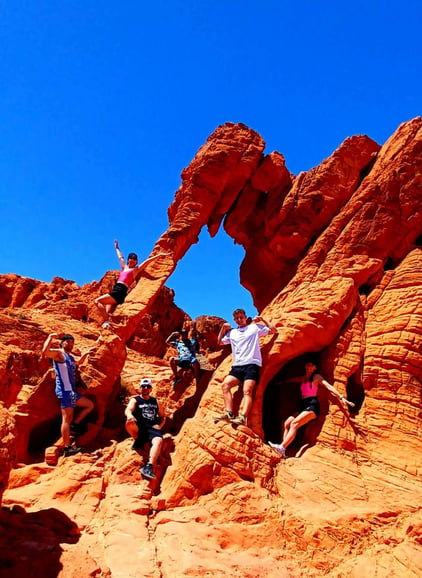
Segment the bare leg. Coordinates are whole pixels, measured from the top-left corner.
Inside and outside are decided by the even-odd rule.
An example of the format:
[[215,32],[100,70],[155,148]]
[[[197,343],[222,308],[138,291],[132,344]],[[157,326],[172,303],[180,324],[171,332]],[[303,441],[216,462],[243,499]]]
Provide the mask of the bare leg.
[[178,377],[178,375],[177,358],[173,357],[172,357],[169,359],[170,365],[175,379],[176,378]]
[[105,294],[95,299],[95,303],[105,316],[108,318],[111,311],[117,304],[115,300],[112,296],[108,294]]
[[74,408],[62,408],[61,413],[62,411],[62,416],[61,433],[65,447],[70,445],[70,425],[72,421],[74,413]]
[[252,406],[253,399],[252,394],[253,396],[253,391],[256,383],[255,380],[248,379],[244,381],[243,388],[243,397],[241,407],[241,412],[246,418],[249,413]]
[[158,437],[154,437],[151,441],[151,445],[149,455],[149,461],[153,466],[155,465],[160,454],[162,445],[163,443],[163,439],[157,436]]
[[111,304],[107,304],[105,307],[106,311],[108,317],[113,313],[115,309],[117,304],[115,303]]
[[84,396],[77,400],[77,406],[83,408],[82,411],[79,412],[77,417],[75,418],[74,423],[75,423],[79,424],[94,408],[94,403],[88,398]]
[[233,397],[230,389],[236,386],[241,382],[233,376],[229,375],[224,379],[222,386],[223,396],[225,406],[225,410],[232,412],[233,410]]
[[295,418],[295,416],[289,416],[284,423],[283,429],[283,433],[282,438],[283,439],[286,437],[288,432],[290,428],[291,423]]
[[200,367],[200,365],[198,361],[196,361],[192,363],[193,373],[194,371],[194,377],[196,381],[197,385],[199,381]]
[[[282,443],[282,447],[287,448],[289,444],[295,439],[298,429],[302,426],[316,418],[316,414],[312,411],[303,411],[296,417],[291,420],[287,428],[287,430],[285,426],[285,429]],[[288,417],[288,421],[291,419]]]

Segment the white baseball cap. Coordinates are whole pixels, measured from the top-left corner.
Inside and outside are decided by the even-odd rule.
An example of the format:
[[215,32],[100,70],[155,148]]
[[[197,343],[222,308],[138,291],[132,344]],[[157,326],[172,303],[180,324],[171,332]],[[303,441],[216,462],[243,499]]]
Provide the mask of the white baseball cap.
[[151,379],[147,378],[142,378],[140,382],[140,387],[152,387],[152,383]]

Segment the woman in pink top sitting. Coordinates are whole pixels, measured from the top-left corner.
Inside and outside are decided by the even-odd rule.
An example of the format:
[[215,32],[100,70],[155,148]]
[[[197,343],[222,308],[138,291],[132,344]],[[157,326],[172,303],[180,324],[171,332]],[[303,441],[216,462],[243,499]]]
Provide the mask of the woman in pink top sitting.
[[[117,281],[110,293],[105,294],[95,299],[95,303],[106,316],[108,321],[109,316],[117,305],[123,303],[128,293],[130,287],[137,279],[140,274],[146,267],[149,263],[161,256],[169,254],[167,253],[160,253],[149,258],[139,265],[137,265],[138,261],[138,256],[134,253],[129,253],[128,257],[127,264],[120,250],[117,239],[114,244],[121,267],[121,271]],[[103,325],[103,327],[109,326],[107,320]]]
[[302,426],[318,417],[320,412],[320,406],[317,395],[320,384],[324,387],[337,398],[346,410],[347,406],[354,407],[354,403],[348,400],[342,395],[320,375],[316,373],[317,365],[311,361],[305,363],[305,375],[302,379],[301,388],[301,411],[295,416],[291,416],[286,419],[284,426],[282,443],[278,444],[267,442],[283,457],[285,457],[286,448],[292,443],[296,436],[298,429]]

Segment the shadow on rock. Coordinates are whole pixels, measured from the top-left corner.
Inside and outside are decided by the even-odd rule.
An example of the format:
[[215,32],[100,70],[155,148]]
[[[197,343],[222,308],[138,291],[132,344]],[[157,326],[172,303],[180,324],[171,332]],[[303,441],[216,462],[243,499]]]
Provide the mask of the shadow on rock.
[[10,509],[4,507],[0,512],[0,578],[20,578],[25,575],[34,578],[52,578],[57,577],[63,568],[60,559],[63,551],[60,544],[64,543],[75,544],[79,539],[79,530],[76,524],[62,512],[53,508],[30,513],[19,507],[14,507]]

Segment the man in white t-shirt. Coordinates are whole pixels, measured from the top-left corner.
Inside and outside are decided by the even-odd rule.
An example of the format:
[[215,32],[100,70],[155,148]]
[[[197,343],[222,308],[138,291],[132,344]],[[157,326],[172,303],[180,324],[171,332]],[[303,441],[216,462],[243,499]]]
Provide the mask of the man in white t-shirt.
[[[225,407],[224,413],[216,418],[216,422],[221,420],[238,424],[247,424],[247,417],[251,409],[253,390],[259,380],[262,361],[259,338],[272,333],[276,333],[276,328],[270,323],[261,317],[256,317],[251,322],[243,309],[236,309],[233,313],[233,318],[238,327],[234,329],[227,323],[223,324],[219,333],[218,340],[221,345],[231,344],[232,350],[232,369],[223,381],[222,388]],[[243,383],[243,397],[238,418],[233,415],[233,397],[230,389]]]

